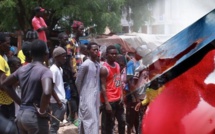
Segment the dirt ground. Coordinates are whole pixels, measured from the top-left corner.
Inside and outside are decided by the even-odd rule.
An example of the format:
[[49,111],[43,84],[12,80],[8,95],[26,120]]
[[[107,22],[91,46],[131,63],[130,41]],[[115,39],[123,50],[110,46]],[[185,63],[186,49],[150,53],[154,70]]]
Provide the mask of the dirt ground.
[[59,134],[78,134],[78,128],[72,124],[67,124],[69,125],[66,125],[62,127],[60,127],[60,129],[58,131]]
[[[71,123],[65,123],[65,125],[59,128],[58,133],[59,134],[78,134],[78,127],[77,127]],[[118,134],[118,130],[117,126],[118,122],[116,120],[115,123],[116,124],[114,128],[114,134]],[[101,113],[100,116],[99,121],[100,119],[99,123],[100,131],[99,129],[99,134],[101,134]],[[125,129],[126,131],[127,130],[127,126],[126,125]],[[132,133],[130,134],[136,134],[134,133],[136,132]],[[66,116],[65,114],[65,118],[66,120]],[[127,132],[127,131],[124,133],[126,134]]]
[[[60,134],[78,134],[78,128],[72,124],[68,124],[68,122],[65,126],[61,127],[60,128],[58,132]],[[115,123],[116,125],[114,130],[114,134],[118,134],[117,125],[117,120]],[[101,123],[100,126],[99,134],[101,134]],[[100,119],[100,124],[101,122],[101,117]],[[131,134],[136,134],[134,133],[133,133]]]

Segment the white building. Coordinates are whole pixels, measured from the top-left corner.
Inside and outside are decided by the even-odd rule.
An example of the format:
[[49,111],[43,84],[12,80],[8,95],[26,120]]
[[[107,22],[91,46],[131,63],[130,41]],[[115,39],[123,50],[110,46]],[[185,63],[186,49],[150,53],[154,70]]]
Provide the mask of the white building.
[[[156,2],[148,7],[150,11],[151,9],[153,20],[149,20],[145,22],[139,32],[150,34],[175,34],[179,32],[209,12],[215,8],[215,0],[165,0],[156,0]],[[127,26],[125,25],[129,26],[134,23],[130,22],[126,22],[125,17],[124,15],[122,18],[122,26]],[[131,32],[130,29],[127,31]]]

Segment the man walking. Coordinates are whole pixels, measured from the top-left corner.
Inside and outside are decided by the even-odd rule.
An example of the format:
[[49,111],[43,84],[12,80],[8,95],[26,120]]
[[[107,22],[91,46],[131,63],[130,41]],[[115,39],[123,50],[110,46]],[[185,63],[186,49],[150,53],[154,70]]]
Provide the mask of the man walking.
[[86,60],[79,68],[76,80],[76,84],[80,97],[79,114],[78,114],[80,122],[79,127],[79,134],[99,134],[99,106],[100,102],[99,95],[99,90],[100,86],[99,81],[99,73],[100,67],[98,62],[97,61],[98,50],[99,48],[97,44],[95,43],[92,43],[88,44],[87,48],[89,52],[89,59]]

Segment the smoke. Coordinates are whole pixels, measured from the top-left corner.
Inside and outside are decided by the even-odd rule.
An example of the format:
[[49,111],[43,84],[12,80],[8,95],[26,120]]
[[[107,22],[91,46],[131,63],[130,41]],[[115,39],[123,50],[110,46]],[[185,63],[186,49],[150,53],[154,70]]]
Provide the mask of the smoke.
[[[209,12],[214,9],[215,1],[213,0],[204,0],[206,1],[200,0],[186,0],[186,2],[182,3],[185,5],[181,5],[182,7],[182,12],[180,13],[182,18],[186,19],[185,20],[186,25],[190,25],[191,24],[197,20],[202,17]],[[180,8],[180,5],[179,6]]]
[[[215,1],[215,0],[179,0],[157,0],[151,10],[153,15],[153,18],[155,18],[155,20],[153,23],[153,25],[157,25],[161,24],[165,25],[164,34],[175,34],[179,32],[193,23],[214,9]],[[157,29],[152,33],[156,34],[156,31],[160,31],[158,26]]]

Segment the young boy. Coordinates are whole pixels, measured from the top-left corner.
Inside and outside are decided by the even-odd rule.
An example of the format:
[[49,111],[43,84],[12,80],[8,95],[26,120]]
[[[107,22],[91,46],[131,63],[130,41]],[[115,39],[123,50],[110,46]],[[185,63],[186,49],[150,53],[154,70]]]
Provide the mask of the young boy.
[[[54,63],[50,68],[51,72],[52,70],[53,78],[54,88],[51,99],[50,99],[52,114],[57,118],[62,121],[64,119],[64,115],[66,110],[66,100],[63,80],[62,73],[63,75],[63,71],[61,67],[66,61],[66,52],[62,47],[58,47],[54,49],[53,54]],[[50,134],[57,134],[57,132],[59,128],[60,122],[53,118],[51,120]]]

